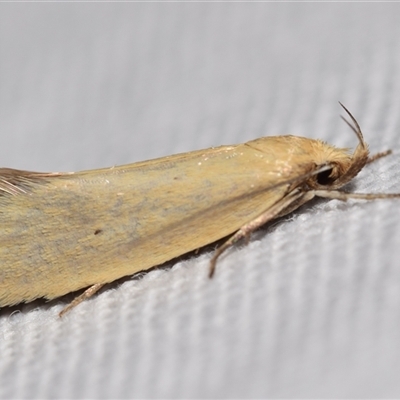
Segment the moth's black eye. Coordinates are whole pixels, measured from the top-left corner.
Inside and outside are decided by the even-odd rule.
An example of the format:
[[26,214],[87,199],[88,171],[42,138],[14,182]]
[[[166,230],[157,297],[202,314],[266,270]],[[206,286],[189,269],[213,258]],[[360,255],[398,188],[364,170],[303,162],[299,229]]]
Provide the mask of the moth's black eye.
[[327,170],[326,170],[317,174],[316,178],[319,185],[328,185],[332,183],[334,179],[331,176],[333,170],[332,168]]

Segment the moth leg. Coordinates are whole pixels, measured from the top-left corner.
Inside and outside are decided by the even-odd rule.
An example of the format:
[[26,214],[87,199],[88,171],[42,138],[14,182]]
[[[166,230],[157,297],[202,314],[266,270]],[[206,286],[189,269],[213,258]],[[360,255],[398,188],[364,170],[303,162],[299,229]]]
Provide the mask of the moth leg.
[[80,295],[78,296],[69,304],[59,313],[59,317],[61,317],[66,313],[70,311],[70,310],[78,305],[85,300],[91,297],[92,296],[102,288],[105,284],[94,284],[87,289]]
[[374,154],[374,155],[369,157],[367,161],[367,164],[371,163],[381,158],[391,154],[392,152],[391,150],[388,150],[381,152]]
[[251,233],[266,223],[279,216],[285,215],[309,200],[315,195],[310,192],[303,192],[295,190],[284,197],[262,214],[253,220],[244,225],[232,236],[217,249],[215,251],[213,256],[210,261],[209,278],[213,277],[218,259],[221,254],[240,240],[244,238],[248,241]]
[[377,199],[396,198],[400,198],[400,193],[349,193],[336,190],[315,190],[311,192],[315,195],[314,196],[332,199],[338,199],[336,200],[346,201],[349,199],[355,199],[372,200]]

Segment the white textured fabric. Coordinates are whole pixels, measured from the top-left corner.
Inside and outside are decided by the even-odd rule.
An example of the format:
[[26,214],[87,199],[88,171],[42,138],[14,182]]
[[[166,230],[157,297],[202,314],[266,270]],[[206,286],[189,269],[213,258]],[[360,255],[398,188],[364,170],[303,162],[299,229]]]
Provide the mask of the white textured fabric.
[[[377,3],[1,3],[0,10],[0,158],[3,166],[32,170],[77,170],[121,164],[223,144],[233,144],[261,136],[289,133],[323,139],[340,146],[355,146],[355,136],[339,118],[339,99],[355,114],[374,153],[392,147],[394,154],[367,167],[355,180],[351,190],[363,192],[400,192],[400,3]],[[4,399],[29,398],[209,398],[304,397],[400,397],[400,204],[395,200],[344,203],[320,200],[256,233],[248,245],[233,249],[220,261],[214,281],[206,279],[210,253],[204,253],[135,279],[112,285],[59,320],[57,314],[73,296],[49,303],[39,302],[0,310],[0,397]]]

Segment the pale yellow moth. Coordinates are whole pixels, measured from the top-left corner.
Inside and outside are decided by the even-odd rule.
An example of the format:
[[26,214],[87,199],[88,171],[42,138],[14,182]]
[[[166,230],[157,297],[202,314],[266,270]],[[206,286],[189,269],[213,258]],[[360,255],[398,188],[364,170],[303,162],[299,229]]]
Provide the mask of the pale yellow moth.
[[317,196],[332,199],[372,199],[400,197],[400,194],[364,194],[348,193],[337,190],[347,183],[368,163],[389,153],[384,151],[371,158],[357,121],[343,105],[352,122],[347,122],[357,136],[359,142],[353,154],[346,149],[336,148],[319,140],[293,136],[263,137],[243,144],[206,149],[117,167],[73,173],[37,173],[4,168],[0,169],[0,307],[31,301],[37,298],[52,299],[83,288],[89,288],[64,309],[63,313],[98,291],[104,284],[155,266],[233,234],[212,256],[209,276],[213,275],[218,257],[229,247],[269,221],[292,211]]

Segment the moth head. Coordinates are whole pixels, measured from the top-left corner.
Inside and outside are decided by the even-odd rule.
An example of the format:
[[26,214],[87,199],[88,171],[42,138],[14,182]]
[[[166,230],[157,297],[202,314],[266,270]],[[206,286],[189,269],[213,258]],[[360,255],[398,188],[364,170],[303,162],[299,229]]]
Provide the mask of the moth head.
[[369,152],[368,147],[364,140],[360,126],[350,112],[346,109],[344,105],[340,103],[343,108],[351,119],[352,123],[341,117],[349,126],[357,136],[359,142],[353,154],[349,154],[348,149],[343,149],[334,147],[322,142],[316,142],[317,147],[315,161],[314,172],[307,182],[308,186],[313,189],[327,189],[331,190],[338,189],[352,180],[360,171],[368,161]]

